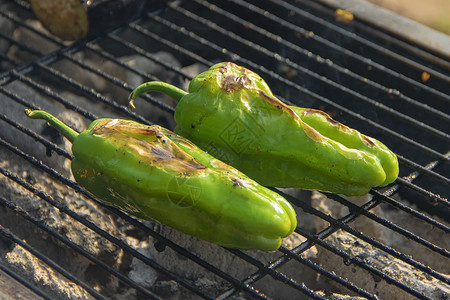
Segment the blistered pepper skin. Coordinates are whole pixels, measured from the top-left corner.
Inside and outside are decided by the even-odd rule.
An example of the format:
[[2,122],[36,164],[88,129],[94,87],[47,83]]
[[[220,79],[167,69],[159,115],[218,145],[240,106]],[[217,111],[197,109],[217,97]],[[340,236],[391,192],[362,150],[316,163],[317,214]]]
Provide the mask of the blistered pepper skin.
[[295,228],[297,223],[295,211],[283,197],[260,185],[232,167],[221,162],[203,151],[186,139],[177,135],[170,131],[157,125],[147,126],[136,122],[116,119],[99,119],[91,123],[87,130],[78,134],[47,113],[39,111],[27,111],[28,117],[45,119],[64,134],[73,143],[72,150],[74,156],[71,167],[75,180],[95,197],[105,203],[119,208],[140,218],[158,221],[186,233],[210,242],[229,247],[245,249],[277,250],[281,243],[281,238],[290,235]]
[[195,77],[189,85],[189,93],[173,88],[167,93],[168,85],[149,82],[138,87],[130,97],[131,101],[144,92],[158,90],[179,99],[175,112],[176,127],[175,132],[189,139],[205,151],[240,170],[264,186],[290,187],[333,192],[353,196],[366,194],[372,187],[385,186],[395,180],[398,174],[398,162],[396,156],[382,143],[334,120],[322,111],[291,106],[286,105],[274,96],[265,81],[254,72],[231,63],[220,63]]

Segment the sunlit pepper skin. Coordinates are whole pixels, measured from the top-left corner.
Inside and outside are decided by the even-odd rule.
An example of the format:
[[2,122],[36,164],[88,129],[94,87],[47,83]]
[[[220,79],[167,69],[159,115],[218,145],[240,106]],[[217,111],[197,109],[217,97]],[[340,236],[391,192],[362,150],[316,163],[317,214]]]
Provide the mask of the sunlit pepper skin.
[[176,128],[175,132],[189,139],[201,148],[219,159],[237,168],[264,186],[290,187],[333,192],[353,196],[366,194],[372,187],[385,186],[394,181],[398,174],[398,158],[382,143],[334,120],[324,112],[317,110],[288,106],[274,96],[265,81],[255,73],[245,68],[227,62],[217,64],[194,78],[189,85],[189,93],[164,83],[154,82],[145,83],[137,88],[130,96],[130,106],[141,93],[152,91],[164,92],[179,101],[175,111]]
[[282,238],[292,234],[297,223],[295,211],[285,199],[274,192],[258,184],[234,168],[214,158],[200,149],[188,140],[162,127],[156,125],[148,126],[132,121],[116,119],[98,119],[91,123],[87,130],[79,134],[48,113],[41,111],[26,110],[26,114],[31,118],[46,120],[73,143],[72,150],[74,156],[71,166],[74,179],[95,197],[105,203],[119,208],[140,218],[158,221],[190,235],[227,247],[246,249],[275,250],[279,248]]

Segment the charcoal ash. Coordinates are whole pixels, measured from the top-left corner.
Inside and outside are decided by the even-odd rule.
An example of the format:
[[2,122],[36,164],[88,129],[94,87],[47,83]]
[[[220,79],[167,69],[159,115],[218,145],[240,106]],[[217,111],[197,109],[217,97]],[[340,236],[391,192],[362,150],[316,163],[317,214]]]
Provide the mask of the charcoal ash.
[[[450,289],[448,285],[401,260],[366,242],[343,230],[339,230],[325,240],[331,245],[352,257],[362,258],[370,265],[409,287],[414,289],[433,299],[444,299],[450,295]],[[378,223],[372,221],[365,217],[359,217],[348,225],[356,230],[376,240],[401,252],[439,272],[445,277],[449,277],[450,265],[442,263],[442,256],[398,234]],[[347,261],[336,255],[329,255],[328,251],[322,248],[318,251],[317,258],[321,265],[327,269],[333,269],[335,273],[350,280],[371,293],[378,295],[382,299],[412,299],[410,294]],[[427,240],[446,249],[450,246],[448,239],[442,239],[442,234],[440,230],[420,220],[412,218],[407,213],[391,208],[387,205],[379,205],[370,211],[375,214],[382,217],[403,228],[411,228],[415,229],[414,233],[419,236],[426,236]],[[312,198],[312,205],[319,210],[338,219],[348,214],[350,210],[319,192],[314,192]],[[361,205],[371,200],[370,194],[362,197],[349,197],[350,202]],[[328,226],[328,222],[320,218],[315,218],[317,232]],[[331,280],[321,278],[322,286],[337,285]],[[445,223],[442,219],[438,221]]]

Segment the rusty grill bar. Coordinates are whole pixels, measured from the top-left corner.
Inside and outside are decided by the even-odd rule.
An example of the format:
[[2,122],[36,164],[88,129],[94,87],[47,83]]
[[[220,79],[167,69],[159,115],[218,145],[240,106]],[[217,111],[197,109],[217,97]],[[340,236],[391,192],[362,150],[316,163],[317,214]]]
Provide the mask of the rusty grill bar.
[[[136,298],[168,299],[167,291],[146,285],[129,275],[129,271],[98,255],[43,219],[34,209],[28,210],[16,199],[26,193],[37,203],[58,209],[60,218],[69,218],[119,251],[129,260],[135,259],[157,272],[158,281],[174,282],[182,296],[225,299],[238,295],[248,298],[270,299],[279,297],[277,287],[304,298],[327,299],[334,294],[358,295],[364,298],[376,299],[380,297],[366,286],[348,279],[337,270],[306,254],[313,249],[332,257],[340,257],[346,269],[363,270],[377,285],[381,280],[419,299],[449,298],[450,277],[415,256],[379,240],[375,233],[364,233],[355,228],[355,221],[364,220],[407,240],[415,248],[418,244],[427,255],[436,255],[448,263],[449,193],[450,64],[447,57],[443,57],[358,20],[346,25],[334,20],[334,9],[311,0],[291,1],[196,0],[189,2],[173,2],[156,11],[146,10],[139,19],[90,39],[71,44],[63,43],[26,20],[32,18],[27,1],[0,1],[0,20],[27,34],[28,39],[21,40],[4,26],[0,30],[0,44],[10,44],[4,50],[0,48],[1,157],[2,189],[12,186],[21,193],[0,194],[2,215],[14,214],[13,221],[0,221],[0,249],[3,255],[18,246],[25,249],[41,263],[79,287],[85,298],[111,298],[106,287],[90,282],[90,278],[63,264],[37,240],[28,241],[17,224],[25,223],[42,235],[42,239],[56,241],[61,248],[85,259],[103,276],[117,279],[117,291],[132,290]],[[313,227],[301,222],[295,232],[303,238],[302,242],[281,248],[267,258],[254,251],[212,248],[231,257],[244,267],[243,273],[234,272],[189,244],[175,239],[157,225],[135,219],[116,209],[102,205],[72,180],[62,164],[73,157],[54,135],[36,131],[36,127],[26,125],[26,116],[17,112],[26,109],[53,109],[55,113],[70,111],[88,123],[96,118],[118,116],[148,124],[157,123],[170,127],[174,107],[158,95],[144,95],[146,109],[156,112],[146,115],[144,108],[131,113],[117,95],[127,95],[137,85],[106,69],[106,63],[140,77],[141,81],[158,80],[157,75],[147,73],[138,65],[131,65],[123,58],[126,54],[144,58],[158,67],[168,71],[179,85],[195,76],[185,65],[201,69],[220,61],[232,61],[250,68],[265,78],[275,93],[286,103],[325,110],[340,121],[385,142],[399,157],[401,176],[388,188],[371,190],[370,196],[357,203],[338,195],[323,193],[335,205],[348,211],[340,215],[334,215],[312,204],[310,192],[275,189],[296,207],[299,219],[322,220],[328,225]],[[117,224],[139,238],[151,237],[157,253],[173,253],[187,261],[187,266],[201,269],[205,278],[221,284],[210,288],[155,259],[156,254],[141,253],[139,248],[123,236],[116,236],[85,214],[70,207],[63,197],[72,191],[90,205],[96,205]],[[436,281],[444,287],[438,294],[427,293],[372,262],[368,256],[345,251],[329,240],[340,232],[348,233],[356,246],[367,245],[392,260],[392,264],[401,264],[422,272],[428,281]],[[0,261],[1,270],[14,278],[20,286],[45,299],[71,297],[56,293],[47,285],[35,280],[2,257]],[[440,241],[430,241],[430,236],[417,234],[415,229],[396,224],[378,212],[379,207],[403,214],[421,226],[427,226],[443,235]],[[312,274],[325,277],[330,287],[317,286],[288,269],[303,266]],[[92,82],[83,80],[85,76],[106,82],[113,92],[102,90]],[[43,190],[42,185],[49,182],[60,188],[63,196],[56,199],[58,191]],[[25,144],[43,144],[44,154],[37,155]],[[159,50],[170,53],[178,62],[166,61],[156,54]],[[61,165],[48,165],[55,155],[61,156]],[[66,90],[87,100],[77,101],[65,94]],[[33,177],[30,173],[46,175],[49,181]],[[8,159],[16,161],[19,167],[12,167]],[[421,78],[424,72],[430,76],[426,81]],[[10,47],[15,47],[16,55],[11,54]],[[102,60],[102,64],[91,64],[96,60]]]

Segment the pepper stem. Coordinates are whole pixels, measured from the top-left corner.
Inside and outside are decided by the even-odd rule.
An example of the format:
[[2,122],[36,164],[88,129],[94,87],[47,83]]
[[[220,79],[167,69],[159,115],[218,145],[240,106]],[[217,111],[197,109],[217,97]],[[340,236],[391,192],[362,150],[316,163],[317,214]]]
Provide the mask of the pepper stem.
[[79,134],[74,130],[52,115],[44,111],[38,110],[33,110],[27,109],[26,108],[25,113],[29,118],[36,119],[42,119],[47,121],[51,125],[55,128],[65,137],[66,137],[72,144],[74,140]]
[[147,82],[142,84],[135,89],[130,95],[128,101],[129,99],[129,107],[135,108],[134,104],[134,100],[144,93],[151,92],[160,92],[165,94],[173,98],[178,101],[184,96],[188,94],[187,92],[179,88],[167,83],[159,81],[153,81]]

